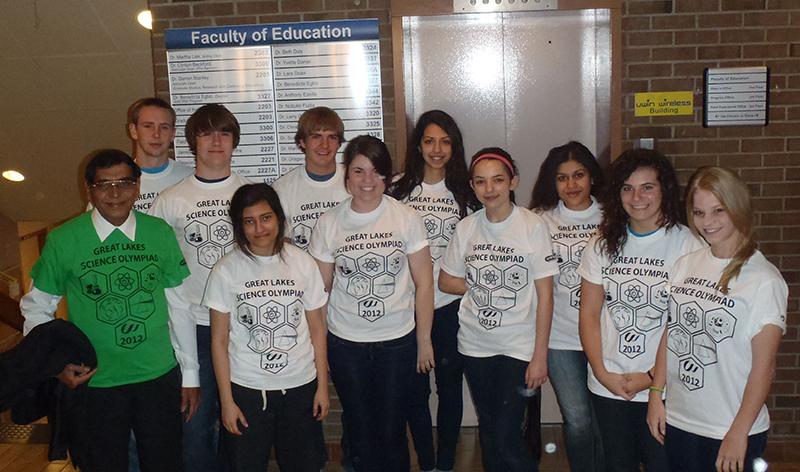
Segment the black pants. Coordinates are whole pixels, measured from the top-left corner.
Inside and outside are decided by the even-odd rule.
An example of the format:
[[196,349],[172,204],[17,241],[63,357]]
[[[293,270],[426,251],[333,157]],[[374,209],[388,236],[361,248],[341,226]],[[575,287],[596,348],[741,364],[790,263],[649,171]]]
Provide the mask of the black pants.
[[150,381],[107,388],[87,388],[85,396],[88,423],[91,436],[90,445],[90,463],[84,467],[84,472],[128,472],[128,448],[132,429],[137,439],[137,448],[141,470],[145,472],[161,471],[168,472],[182,471],[183,466],[182,453],[181,388],[180,368],[176,367],[167,373]]
[[[601,435],[606,458],[606,467],[608,472],[640,472],[640,464],[644,464],[645,468],[648,472],[670,472],[665,448],[651,434],[646,420],[647,418],[648,402],[638,402],[613,399],[591,394],[592,401]],[[684,472],[679,470],[674,472]]]
[[237,472],[263,472],[267,470],[271,449],[275,445],[276,457],[281,472],[318,472],[320,468],[319,454],[315,453],[318,446],[318,422],[313,415],[313,404],[317,386],[317,379],[309,383],[292,389],[269,391],[263,391],[232,384],[232,393],[234,401],[242,412],[249,426],[245,428],[240,424],[241,435],[233,435],[222,426],[231,470]]
[[[666,450],[671,470],[677,472],[715,472],[717,458],[722,441],[693,434],[667,424],[665,439]],[[745,457],[745,472],[752,472],[754,460],[763,456],[767,441],[767,431],[749,436]]]

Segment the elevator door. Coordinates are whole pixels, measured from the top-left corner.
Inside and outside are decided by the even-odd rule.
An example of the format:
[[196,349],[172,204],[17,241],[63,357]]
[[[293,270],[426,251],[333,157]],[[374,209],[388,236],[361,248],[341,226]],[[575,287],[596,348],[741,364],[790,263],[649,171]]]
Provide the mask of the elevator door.
[[[409,131],[420,114],[431,109],[441,109],[453,116],[462,131],[467,159],[482,147],[501,146],[517,160],[521,179],[515,196],[519,205],[527,206],[539,168],[551,148],[573,140],[580,141],[607,163],[610,145],[611,45],[609,9],[592,10],[466,14],[403,18],[403,73],[406,111]],[[543,393],[542,422],[557,422],[561,420],[549,383]],[[465,411],[465,425],[474,424],[475,419],[473,411]]]

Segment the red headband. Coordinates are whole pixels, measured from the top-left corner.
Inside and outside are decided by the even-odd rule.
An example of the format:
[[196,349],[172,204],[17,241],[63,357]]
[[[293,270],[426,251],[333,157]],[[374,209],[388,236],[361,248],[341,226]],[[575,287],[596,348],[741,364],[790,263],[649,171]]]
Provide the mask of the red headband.
[[495,159],[500,161],[506,165],[509,169],[512,177],[516,176],[516,171],[515,173],[514,167],[508,159],[500,155],[491,153],[487,153],[481,155],[474,159],[470,167],[470,174],[474,169],[475,165],[480,161],[484,159]]

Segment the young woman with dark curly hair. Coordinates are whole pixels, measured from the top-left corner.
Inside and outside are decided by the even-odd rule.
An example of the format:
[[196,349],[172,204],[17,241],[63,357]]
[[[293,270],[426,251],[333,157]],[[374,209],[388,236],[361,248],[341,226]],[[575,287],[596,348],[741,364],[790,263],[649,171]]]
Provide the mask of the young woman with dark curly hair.
[[637,472],[642,462],[650,472],[669,471],[664,447],[650,435],[647,421],[648,388],[652,386],[652,370],[660,338],[666,325],[668,302],[667,280],[676,259],[703,246],[679,221],[679,189],[675,172],[668,160],[657,151],[640,149],[625,152],[609,167],[607,188],[603,200],[603,214],[598,233],[587,244],[577,274],[582,277],[580,300],[579,329],[581,341],[590,366],[588,384],[602,439],[607,468],[611,472]]
[[[581,344],[578,328],[578,313],[581,278],[575,273],[587,242],[596,232],[601,219],[602,207],[596,199],[605,184],[603,171],[591,151],[579,142],[573,141],[551,149],[541,168],[532,193],[531,208],[548,223],[560,272],[554,279],[554,307],[548,354],[548,371],[564,422],[563,430],[568,460],[572,471],[593,472],[603,470],[602,446],[587,384],[587,360]],[[539,401],[533,400],[528,408],[539,408]]]

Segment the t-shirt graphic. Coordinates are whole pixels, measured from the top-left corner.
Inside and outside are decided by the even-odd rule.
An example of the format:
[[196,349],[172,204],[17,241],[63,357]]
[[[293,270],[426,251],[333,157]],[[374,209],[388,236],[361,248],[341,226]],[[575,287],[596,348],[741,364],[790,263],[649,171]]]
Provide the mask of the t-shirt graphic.
[[560,272],[554,279],[554,306],[549,345],[550,349],[567,350],[582,350],[578,329],[581,288],[581,278],[577,271],[588,240],[595,234],[602,215],[600,205],[592,199],[592,204],[586,209],[579,211],[569,210],[560,199],[558,205],[549,210],[538,213],[548,224],[553,244],[553,249]]
[[[604,280],[604,284],[608,309],[615,327],[621,333],[619,347],[619,352],[632,359],[644,353],[646,333],[661,327],[662,323],[662,315],[667,309],[668,294],[665,280],[657,281],[641,278],[633,277],[620,279],[619,282],[611,280]],[[663,277],[668,274],[666,270],[651,269],[650,277]],[[662,259],[653,259],[656,264],[664,264]]]
[[306,309],[313,310],[324,306],[327,297],[319,270],[313,258],[300,249],[286,244],[280,255],[250,257],[237,248],[222,258],[210,274],[203,300],[205,306],[230,315],[230,340],[228,349],[232,382],[251,388],[271,390],[296,387],[309,382],[315,377],[314,351],[306,318]]
[[461,300],[459,314],[458,349],[463,354],[474,357],[488,357],[496,355],[505,355],[529,362],[534,350],[536,335],[536,308],[539,303],[533,281],[554,275],[559,272],[553,254],[548,226],[539,216],[524,208],[514,207],[510,215],[503,222],[491,223],[486,217],[484,208],[460,221],[442,260],[442,270],[455,277],[465,278],[467,289]]
[[[708,248],[687,255],[678,260],[670,275],[669,317],[667,323],[667,423],[690,433],[720,440],[724,438],[741,407],[748,379],[753,368],[752,340],[767,324],[775,325],[785,332],[788,288],[779,271],[758,251],[749,258],[741,268],[738,276],[729,281],[729,292],[724,294],[718,283],[720,275],[730,260],[715,257]],[[749,436],[769,429],[769,417],[766,406],[762,406],[750,429]]]
[[[488,253],[486,258],[480,258],[484,260],[494,260],[498,263],[482,264],[475,262],[468,262],[466,268],[466,278],[469,295],[478,310],[477,314],[478,322],[484,329],[491,330],[501,326],[502,322],[503,311],[513,308],[517,305],[516,293],[529,285],[528,269],[522,265],[529,265],[528,259],[529,255],[522,254],[510,256],[506,256]],[[493,245],[489,250],[505,252],[510,249],[503,246]],[[510,265],[503,260],[511,261]]]
[[101,243],[92,222],[92,212],[87,212],[51,231],[41,257],[30,271],[37,288],[51,294],[66,294],[70,321],[80,328],[92,342],[98,356],[98,372],[91,380],[91,387],[108,387],[151,380],[163,374],[175,365],[176,361],[167,327],[169,319],[165,288],[178,286],[190,273],[170,228],[161,220],[136,212],[136,238],[132,240],[116,229]]
[[310,178],[304,166],[299,166],[286,174],[272,184],[273,188],[279,196],[286,218],[286,236],[291,239],[293,245],[307,251],[312,231],[316,225],[319,217],[327,211],[335,207],[342,201],[349,197],[344,184],[344,169],[343,165],[337,165],[335,174],[332,178],[324,182],[316,181]]
[[[238,304],[237,309],[237,321],[250,330],[250,340],[246,346],[253,352],[261,355],[261,368],[269,373],[276,374],[285,368],[288,364],[289,351],[297,345],[298,333],[297,328],[304,313],[303,305],[298,297],[287,306],[272,300],[258,307],[245,302]],[[297,297],[302,296],[302,292],[298,292]]]
[[[210,269],[224,254],[232,249],[232,245],[234,241],[232,223],[226,220],[227,216],[227,211],[224,216],[210,223],[205,223],[199,219],[192,219],[184,228],[184,237],[187,243],[197,249],[197,260],[199,264]],[[229,206],[230,202],[227,200],[222,202],[223,208]],[[193,213],[187,214],[187,219],[192,218]],[[211,212],[215,211],[219,211],[221,217],[223,210],[210,210]]]
[[698,389],[703,387],[703,366],[708,366],[717,362],[717,345],[727,339],[733,337],[736,326],[736,318],[723,306],[706,311],[695,301],[678,305],[672,297],[668,328],[667,347],[682,359],[679,362],[679,374],[684,385],[690,390]]
[[376,342],[395,339],[412,331],[414,327],[414,287],[407,257],[428,245],[423,222],[414,210],[384,194],[378,207],[369,213],[357,213],[351,209],[351,199],[345,201],[321,217],[312,235],[308,251],[315,259],[334,264],[333,284],[328,307],[328,327],[331,334],[356,342]]
[[[385,316],[385,306],[383,300],[394,294],[395,290],[395,279],[405,263],[405,254],[400,248],[385,256],[375,252],[369,252],[355,259],[347,254],[340,254],[335,257],[335,267],[338,275],[347,279],[346,292],[352,296],[358,299],[358,316],[368,321],[373,322]],[[385,245],[394,241],[384,239],[380,241]],[[387,237],[391,237],[392,233],[388,233]]]
[[[151,264],[140,270],[124,265],[107,275],[91,269],[79,277],[84,296],[92,300],[95,306],[98,321],[112,325],[120,324],[115,327],[116,344],[132,350],[147,339],[147,333],[143,321],[155,312],[155,302],[152,294],[158,284],[159,270],[155,265]],[[142,255],[138,258],[157,257],[153,256]]]
[[[657,348],[667,323],[667,312],[669,300],[668,278],[676,260],[683,255],[701,248],[703,244],[684,227],[677,225],[668,229],[662,228],[648,236],[636,236],[629,232],[627,242],[620,254],[612,258],[603,252],[599,236],[592,238],[587,245],[577,272],[585,279],[604,288],[605,298],[600,321],[604,366],[612,373],[646,372],[654,365]],[[588,385],[592,393],[609,398],[616,398],[596,378],[590,370]],[[647,401],[647,390],[638,392],[633,401]]]

